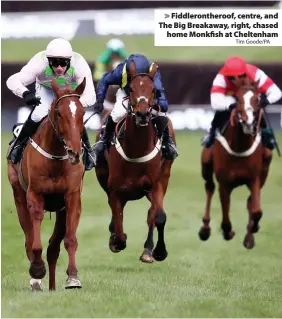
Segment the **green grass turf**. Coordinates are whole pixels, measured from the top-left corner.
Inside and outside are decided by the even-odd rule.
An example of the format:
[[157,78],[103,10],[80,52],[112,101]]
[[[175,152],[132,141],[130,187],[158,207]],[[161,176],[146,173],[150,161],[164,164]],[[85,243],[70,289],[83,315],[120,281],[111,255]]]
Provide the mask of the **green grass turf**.
[[[269,178],[262,195],[262,207],[264,212],[259,233],[255,235],[256,245],[253,250],[246,250],[242,245],[247,223],[246,201],[248,194],[246,187],[234,190],[231,206],[231,219],[236,235],[231,242],[224,241],[220,231],[221,215],[218,193],[214,196],[211,217],[212,235],[208,242],[201,242],[197,236],[203,214],[205,197],[204,186],[200,173],[200,133],[177,133],[177,139],[180,156],[174,164],[167,194],[165,198],[165,209],[168,215],[165,236],[169,257],[162,263],[142,264],[138,259],[143,250],[143,246],[147,233],[146,217],[149,204],[145,199],[127,204],[125,211],[124,227],[128,237],[126,250],[114,255],[108,248],[110,212],[104,192],[98,185],[94,171],[86,172],[82,198],[83,204],[83,211],[78,231],[78,240],[77,265],[83,286],[81,290],[65,291],[64,286],[66,278],[67,254],[62,244],[57,271],[57,291],[51,294],[47,291],[48,283],[48,275],[43,279],[44,293],[30,293],[29,288],[28,263],[25,254],[23,233],[18,222],[11,189],[7,179],[5,155],[9,136],[4,132],[2,141],[2,317],[176,317],[282,317],[282,279],[281,254],[282,238],[281,234],[282,216],[281,212],[282,202],[281,194],[282,180],[281,160],[275,153]],[[49,220],[48,212],[42,225],[43,255],[46,262],[46,249],[55,219]],[[282,133],[277,138],[282,145]]]
[[[180,61],[191,62],[195,61],[204,62],[222,62],[228,57],[232,55],[240,55],[245,58],[250,62],[272,62],[274,61],[281,62],[282,51],[282,47],[232,47],[154,47],[154,37],[151,35],[145,35],[143,36],[121,36],[121,39],[124,40],[128,53],[138,52],[146,54],[149,58],[158,61]],[[2,62],[14,62],[19,61],[26,62],[36,53],[45,49],[50,40],[46,39],[23,39],[19,40],[2,40]],[[74,50],[80,53],[89,61],[94,61],[97,56],[104,50],[105,44],[109,38],[108,36],[100,36],[92,38],[76,39],[71,41]]]

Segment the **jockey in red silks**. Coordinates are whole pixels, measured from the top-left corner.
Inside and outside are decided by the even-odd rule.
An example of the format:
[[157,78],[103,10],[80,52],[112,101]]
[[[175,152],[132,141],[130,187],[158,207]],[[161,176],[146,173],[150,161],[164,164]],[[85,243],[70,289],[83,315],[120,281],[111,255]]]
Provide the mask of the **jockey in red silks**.
[[[214,79],[211,90],[211,106],[215,111],[215,115],[211,125],[210,132],[203,138],[202,142],[205,147],[211,147],[214,142],[216,129],[221,129],[224,124],[228,121],[232,109],[236,107],[236,97],[237,91],[240,86],[243,79],[247,77],[251,80],[258,82],[258,93],[260,93],[260,100],[259,105],[264,108],[268,105],[277,102],[282,96],[282,92],[270,77],[269,77],[260,69],[254,65],[246,63],[244,59],[238,56],[234,56],[227,59],[224,65]],[[270,149],[273,149],[275,145],[275,140],[271,130],[267,128],[264,120],[263,119],[261,124],[262,128],[262,139],[264,146]]]

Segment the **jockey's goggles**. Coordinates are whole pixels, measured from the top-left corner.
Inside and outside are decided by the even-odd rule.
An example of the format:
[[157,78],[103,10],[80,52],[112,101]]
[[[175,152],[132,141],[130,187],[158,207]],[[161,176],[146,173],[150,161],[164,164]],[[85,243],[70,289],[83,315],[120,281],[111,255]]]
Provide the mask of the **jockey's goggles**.
[[[235,76],[227,76],[227,79],[230,80],[235,80]],[[240,78],[242,78],[246,76],[246,74],[243,74],[238,76]]]
[[60,67],[65,67],[69,65],[70,61],[70,59],[62,58],[49,58],[49,62],[51,66],[55,67],[62,66]]

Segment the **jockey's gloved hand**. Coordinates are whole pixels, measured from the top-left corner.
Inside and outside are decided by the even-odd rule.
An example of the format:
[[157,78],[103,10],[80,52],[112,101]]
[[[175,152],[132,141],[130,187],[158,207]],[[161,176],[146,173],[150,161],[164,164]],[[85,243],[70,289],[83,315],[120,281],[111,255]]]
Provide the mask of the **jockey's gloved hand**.
[[100,114],[103,110],[104,108],[103,101],[98,99],[94,105],[94,112]]
[[39,106],[37,105],[41,104],[41,99],[40,97],[36,97],[34,92],[26,91],[25,91],[22,96],[26,104],[26,105],[31,106]]
[[266,96],[266,94],[262,93],[260,96],[259,107],[264,108],[268,105],[270,104]]
[[228,107],[229,111],[231,111],[236,108],[237,104],[236,101],[234,104],[233,102],[230,106],[229,104],[229,109]]

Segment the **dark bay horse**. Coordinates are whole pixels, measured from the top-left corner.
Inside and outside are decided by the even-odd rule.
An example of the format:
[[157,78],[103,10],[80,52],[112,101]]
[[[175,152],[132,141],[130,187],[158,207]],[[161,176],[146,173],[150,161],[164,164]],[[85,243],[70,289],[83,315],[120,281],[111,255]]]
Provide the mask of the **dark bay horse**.
[[[148,230],[148,234],[140,260],[147,263],[151,263],[155,260],[160,261],[164,260],[167,256],[167,252],[164,239],[164,231],[166,220],[166,214],[163,207],[163,201],[168,186],[171,168],[173,161],[167,160],[162,160],[161,144],[152,121],[152,115],[153,109],[155,88],[152,80],[157,70],[157,66],[153,67],[149,74],[136,74],[135,66],[133,62],[130,66],[131,83],[130,88],[130,97],[128,101],[127,114],[123,123],[124,130],[122,139],[115,139],[115,144],[110,147],[108,154],[108,160],[98,167],[96,167],[96,175],[101,186],[107,194],[110,207],[112,211],[112,218],[109,226],[109,230],[111,234],[109,244],[111,251],[117,253],[126,248],[126,241],[127,237],[123,230],[123,211],[127,201],[140,199],[146,195],[151,204],[147,218]],[[156,225],[158,232],[158,241],[154,250],[153,233]],[[174,139],[174,132],[170,122],[170,130]],[[116,125],[118,130],[119,124]]]
[[76,234],[81,212],[81,195],[84,172],[84,167],[81,159],[83,152],[81,137],[83,129],[83,120],[84,110],[79,98],[83,92],[86,84],[85,79],[74,91],[69,89],[60,90],[55,81],[52,81],[52,87],[56,96],[48,116],[43,120],[35,134],[25,148],[21,162],[15,165],[8,160],[8,175],[12,188],[20,224],[25,234],[25,241],[26,253],[30,263],[29,272],[32,278],[30,283],[33,290],[41,290],[41,280],[46,274],[45,264],[42,258],[41,225],[44,215],[44,210],[56,211],[56,221],[53,233],[49,241],[47,252],[47,258],[49,269],[49,290],[55,290],[55,270],[60,251],[60,246],[62,239],[69,256],[66,288],[81,288],[81,283],[77,276],[77,270],[75,256],[78,244]]
[[247,206],[249,217],[247,228],[247,232],[243,243],[246,248],[250,249],[254,247],[255,243],[253,234],[259,231],[259,222],[262,216],[260,194],[267,177],[272,157],[272,152],[268,149],[263,147],[261,139],[260,125],[262,117],[263,110],[258,107],[258,84],[246,78],[238,90],[236,107],[231,113],[230,120],[223,133],[218,131],[216,136],[216,140],[213,148],[205,148],[202,153],[202,175],[205,181],[205,185],[207,197],[206,202],[206,208],[203,220],[203,226],[200,230],[199,235],[202,240],[207,240],[210,235],[210,209],[212,197],[215,189],[215,185],[213,179],[213,171],[219,184],[219,192],[223,217],[221,226],[225,240],[229,240],[233,238],[235,234],[232,230],[231,222],[229,217],[230,203],[230,197],[232,190],[241,185],[245,185],[249,188],[250,192],[247,202]]

